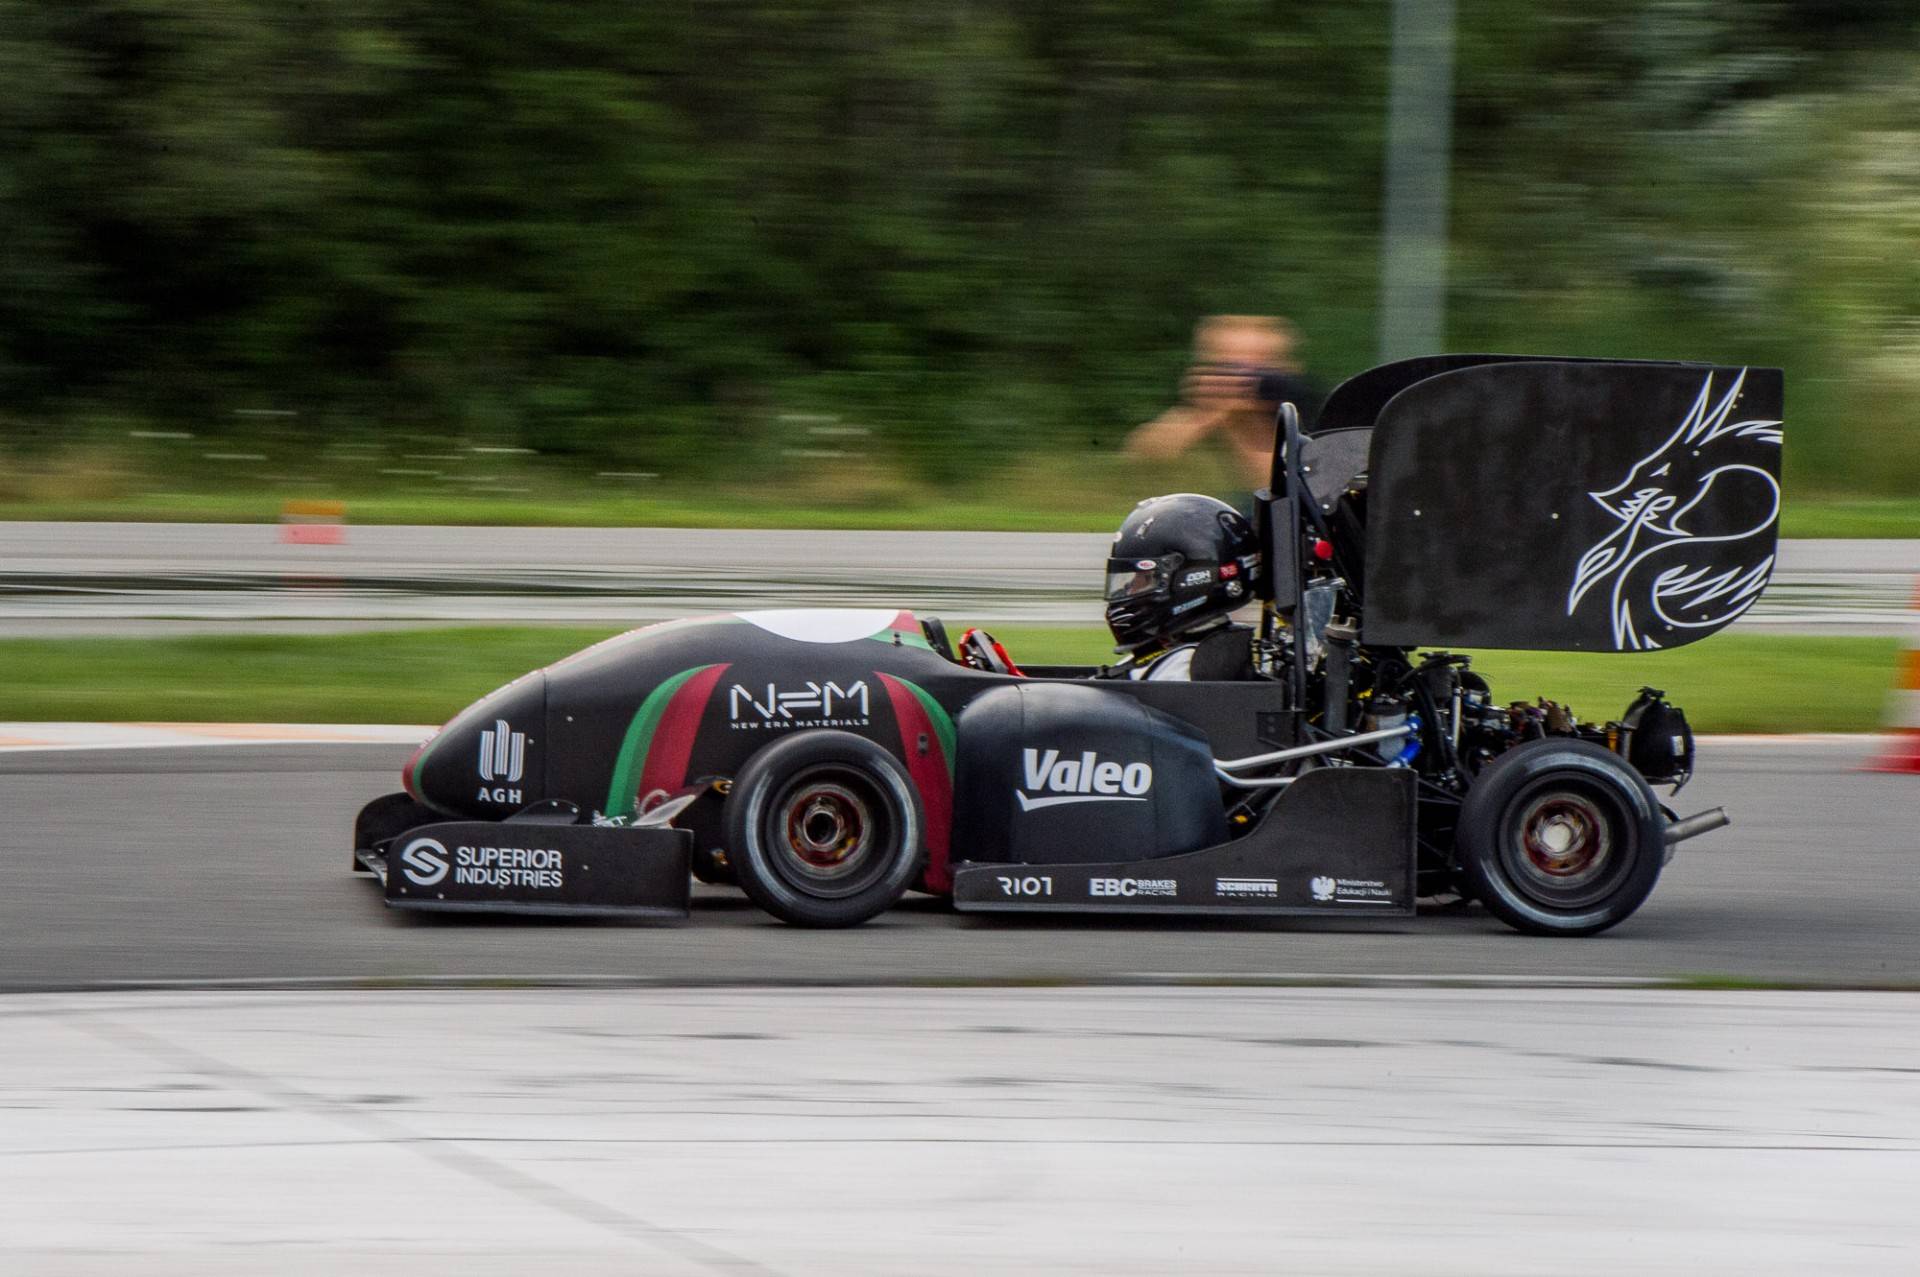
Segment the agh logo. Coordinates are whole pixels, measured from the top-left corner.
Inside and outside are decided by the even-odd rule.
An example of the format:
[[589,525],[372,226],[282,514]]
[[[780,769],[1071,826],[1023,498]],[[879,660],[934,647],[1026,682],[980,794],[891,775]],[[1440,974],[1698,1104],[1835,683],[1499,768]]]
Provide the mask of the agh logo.
[[405,877],[411,882],[423,887],[436,885],[446,877],[449,871],[449,860],[446,846],[432,837],[421,837],[409,843],[401,853],[400,859]]
[[857,680],[844,687],[831,680],[824,683],[809,680],[798,689],[784,690],[770,681],[766,686],[764,695],[741,684],[734,684],[729,691],[729,717],[734,727],[747,729],[776,728],[791,724],[813,726],[858,726],[867,723],[870,713],[869,690],[865,680]]
[[1030,748],[1023,750],[1023,788],[1016,791],[1016,797],[1023,812],[1066,804],[1100,801],[1142,801],[1151,788],[1153,775],[1151,766],[1143,762],[1127,763],[1101,760],[1094,751],[1084,751],[1076,758],[1062,759],[1060,749],[1038,750]]
[[1095,897],[1175,897],[1178,893],[1177,879],[1162,879],[1108,878],[1096,877],[1089,880],[1089,895]]
[[[497,720],[493,728],[481,732],[479,746],[478,771],[481,781],[515,783],[523,779],[527,734],[513,730],[505,720]],[[522,801],[522,791],[499,785],[483,786],[479,789],[478,798],[481,802],[518,803]]]

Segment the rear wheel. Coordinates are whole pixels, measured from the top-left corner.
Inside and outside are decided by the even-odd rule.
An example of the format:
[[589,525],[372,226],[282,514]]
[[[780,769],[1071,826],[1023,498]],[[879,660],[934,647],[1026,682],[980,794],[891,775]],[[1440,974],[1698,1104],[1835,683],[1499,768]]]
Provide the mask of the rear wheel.
[[1455,845],[1461,869],[1475,896],[1504,923],[1531,934],[1578,936],[1601,932],[1630,916],[1651,893],[1664,861],[1664,823],[1660,807],[1645,779],[1619,756],[1587,742],[1557,738],[1525,743],[1500,756],[1481,771],[1462,805]]
[[764,909],[787,922],[814,927],[850,926],[863,922],[890,907],[914,881],[919,870],[924,822],[918,795],[897,760],[870,740],[844,732],[818,729],[789,736],[754,755],[736,779],[726,805],[728,858],[743,890]]

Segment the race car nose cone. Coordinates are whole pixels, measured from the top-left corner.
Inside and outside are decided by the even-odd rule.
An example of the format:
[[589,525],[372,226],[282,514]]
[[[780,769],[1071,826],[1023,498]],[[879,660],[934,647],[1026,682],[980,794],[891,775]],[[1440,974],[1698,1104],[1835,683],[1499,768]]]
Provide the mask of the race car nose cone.
[[402,775],[409,791],[426,804],[444,812],[500,819],[546,797],[546,674],[536,670],[470,705],[425,744]]

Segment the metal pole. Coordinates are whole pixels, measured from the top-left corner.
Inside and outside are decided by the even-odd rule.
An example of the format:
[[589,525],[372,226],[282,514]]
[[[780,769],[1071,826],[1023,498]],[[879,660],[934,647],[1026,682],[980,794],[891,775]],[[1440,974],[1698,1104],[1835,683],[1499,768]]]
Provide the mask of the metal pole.
[[1410,735],[1414,729],[1409,724],[1341,737],[1339,739],[1306,744],[1268,753],[1231,760],[1215,760],[1216,770],[1224,772],[1236,771],[1257,766],[1264,766],[1396,739]]
[[1455,0],[1393,0],[1381,269],[1379,346],[1381,362],[1442,352],[1444,339]]

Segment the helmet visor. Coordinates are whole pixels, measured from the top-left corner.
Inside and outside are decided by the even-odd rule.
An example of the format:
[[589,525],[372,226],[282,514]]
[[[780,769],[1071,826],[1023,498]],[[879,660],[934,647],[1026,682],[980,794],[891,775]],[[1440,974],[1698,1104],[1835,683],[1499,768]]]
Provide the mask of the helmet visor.
[[1153,559],[1108,559],[1105,600],[1110,603],[1168,593],[1170,580],[1185,556],[1176,553]]

